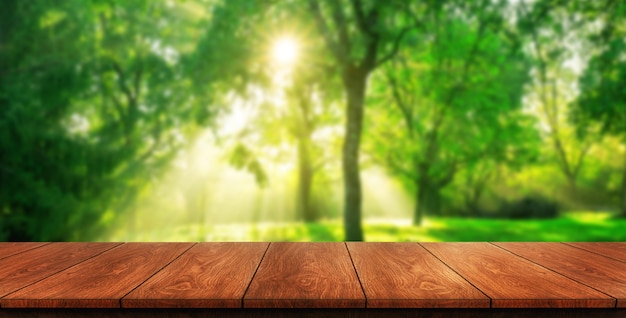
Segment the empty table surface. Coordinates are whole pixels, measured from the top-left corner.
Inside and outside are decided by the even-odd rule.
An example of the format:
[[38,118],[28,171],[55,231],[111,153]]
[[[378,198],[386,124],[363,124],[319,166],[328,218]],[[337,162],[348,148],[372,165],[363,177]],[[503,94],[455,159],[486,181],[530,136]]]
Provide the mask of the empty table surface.
[[502,308],[626,308],[626,243],[314,243],[269,243],[0,243],[0,312],[7,308],[315,308],[467,308],[494,310]]

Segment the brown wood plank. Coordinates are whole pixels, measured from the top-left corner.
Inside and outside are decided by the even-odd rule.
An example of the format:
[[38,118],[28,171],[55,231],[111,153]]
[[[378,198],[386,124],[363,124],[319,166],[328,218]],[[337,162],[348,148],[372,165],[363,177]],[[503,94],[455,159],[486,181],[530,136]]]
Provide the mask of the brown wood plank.
[[287,309],[193,309],[183,308],[165,309],[161,308],[135,309],[124,308],[108,309],[43,309],[10,309],[0,310],[0,318],[116,318],[255,318],[386,318],[404,317],[427,318],[622,318],[626,317],[626,309],[620,308],[585,309],[552,309],[548,308],[534,309],[508,309],[488,308],[456,309],[428,308],[406,309],[372,308],[349,308],[329,309],[325,308]]
[[283,242],[279,243],[271,243],[247,292],[244,297],[244,307],[249,308],[356,308],[365,306],[365,299],[346,247],[345,243],[294,243]]
[[121,298],[192,246],[194,243],[126,243],[105,252],[97,256],[0,299],[0,306],[8,308],[112,308],[119,307]]
[[11,256],[15,254],[21,253],[31,249],[33,249],[50,243],[42,242],[0,242],[0,259],[5,258]]
[[507,250],[552,270],[611,296],[617,299],[617,307],[626,308],[626,263],[560,243],[494,243]]
[[536,264],[488,243],[420,243],[427,249],[488,296],[492,299],[492,307],[497,308],[609,308],[615,306],[615,299]]
[[366,304],[367,308],[488,308],[491,300],[418,244],[414,243],[346,243],[367,299]]
[[626,262],[626,242],[579,242],[575,243],[566,243],[566,244],[579,248],[583,249],[615,259]]
[[0,297],[6,295],[61,271],[94,256],[121,244],[119,243],[52,243],[0,260]]
[[269,244],[265,243],[199,243],[136,289],[122,299],[122,307],[133,308],[241,308],[244,294]]

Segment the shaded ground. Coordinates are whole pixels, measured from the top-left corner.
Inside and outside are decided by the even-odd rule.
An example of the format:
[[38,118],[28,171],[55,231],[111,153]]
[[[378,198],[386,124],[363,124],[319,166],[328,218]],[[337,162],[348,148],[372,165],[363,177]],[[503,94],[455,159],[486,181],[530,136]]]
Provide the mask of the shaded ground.
[[[626,219],[614,219],[607,213],[572,213],[556,219],[544,220],[521,220],[517,221],[494,219],[428,218],[422,227],[412,227],[409,220],[366,220],[364,227],[366,241],[535,241],[626,241]],[[236,224],[207,226],[187,226],[147,231],[130,235],[119,235],[108,240],[121,241],[340,241],[344,239],[340,221],[325,221],[325,222],[305,224],[301,223]]]

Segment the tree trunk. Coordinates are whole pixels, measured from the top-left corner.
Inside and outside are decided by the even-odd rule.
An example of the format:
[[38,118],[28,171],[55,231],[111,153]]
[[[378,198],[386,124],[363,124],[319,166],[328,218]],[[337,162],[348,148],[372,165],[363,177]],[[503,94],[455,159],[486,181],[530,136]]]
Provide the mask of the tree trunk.
[[344,219],[345,241],[363,241],[363,234],[361,220],[361,203],[362,197],[361,184],[359,170],[359,150],[362,127],[367,72],[357,67],[352,66],[348,66],[343,75],[343,80],[347,93],[346,127],[342,161],[343,167],[345,197],[344,204]]
[[197,216],[200,204],[200,199],[198,194],[199,190],[198,191],[196,183],[191,184],[184,190],[183,195],[185,202],[185,207],[186,213],[184,223],[189,225],[194,224],[198,221]]
[[[420,161],[414,156],[414,165],[417,172],[417,177],[414,181],[416,186],[415,206],[413,220],[413,226],[420,226],[426,209],[426,198],[430,184],[430,180],[428,178],[428,172],[430,169],[430,165],[426,162]],[[433,149],[432,144],[432,138],[428,147],[429,149]]]
[[[442,188],[437,185],[433,182],[429,182],[426,187],[424,192],[425,192],[423,200],[424,204],[422,204],[423,210],[428,212],[428,215],[432,215],[437,216],[441,215],[441,195],[440,191]],[[422,217],[426,214],[422,214]]]
[[482,214],[479,203],[483,193],[485,187],[484,183],[477,182],[470,185],[466,185],[469,189],[465,196],[465,203],[466,209],[470,214],[474,216]]
[[622,191],[621,206],[621,210],[620,217],[625,218],[626,218],[626,153],[625,151],[624,159],[623,178]]
[[318,218],[311,204],[311,196],[313,177],[313,166],[312,168],[309,147],[309,141],[301,137],[298,141],[298,182],[297,205],[298,216],[306,222],[314,222]]
[[426,189],[427,187],[424,181],[420,177],[420,181],[416,182],[415,206],[414,210],[413,221],[413,226],[420,226],[422,222],[423,214],[424,216],[425,205]]
[[434,215],[439,215],[441,208],[441,195],[440,193],[441,187],[429,177],[420,177],[416,184],[416,200],[413,219],[413,225],[418,226],[422,225],[422,221],[427,212]]
[[317,220],[318,218],[311,202],[311,196],[313,179],[315,170],[312,163],[311,152],[312,143],[311,136],[314,126],[311,112],[312,85],[305,83],[300,83],[300,85],[294,85],[295,89],[291,92],[296,100],[299,122],[298,120],[294,132],[297,139],[298,175],[298,183],[296,197],[296,203],[297,217],[306,222],[312,222]]

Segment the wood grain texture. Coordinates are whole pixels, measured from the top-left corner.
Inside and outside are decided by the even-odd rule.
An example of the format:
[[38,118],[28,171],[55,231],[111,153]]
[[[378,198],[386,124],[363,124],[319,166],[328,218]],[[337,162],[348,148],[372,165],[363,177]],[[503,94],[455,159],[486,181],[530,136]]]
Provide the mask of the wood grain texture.
[[11,256],[15,254],[21,253],[34,248],[40,247],[50,243],[42,242],[0,242],[0,259],[5,258]]
[[566,243],[568,245],[583,249],[615,259],[626,262],[626,242],[601,242],[603,243],[595,242],[583,242],[579,243]]
[[606,309],[501,309],[493,308],[475,309],[431,309],[427,308],[411,309],[354,308],[332,309],[187,309],[183,308],[173,309],[131,309],[127,308],[107,309],[10,309],[0,310],[0,318],[149,318],[216,318],[220,317],[229,318],[249,318],[253,317],[264,318],[373,318],[406,317],[431,318],[622,318],[626,317],[626,309],[614,308]]
[[122,299],[122,307],[133,308],[241,308],[244,294],[269,244],[265,243],[198,243],[180,257]]
[[626,263],[621,262],[601,255],[560,243],[495,243],[496,245],[574,280],[591,287],[617,299],[617,307],[626,307]]
[[609,308],[615,306],[615,299],[522,258],[488,243],[420,243],[427,249],[462,276],[492,299],[492,308]]
[[344,243],[271,243],[261,264],[244,298],[244,307],[249,308],[356,308],[365,306],[365,299],[346,247]]
[[367,308],[488,308],[491,300],[483,294],[418,244],[414,243],[346,243],[367,299],[366,304]]
[[194,243],[126,243],[105,252],[97,256],[0,299],[0,306],[10,308],[111,308],[120,307],[120,299],[159,270],[192,246]]
[[50,276],[79,263],[93,256],[120,245],[120,243],[52,243],[11,256],[0,260],[0,297],[4,296],[10,293]]

